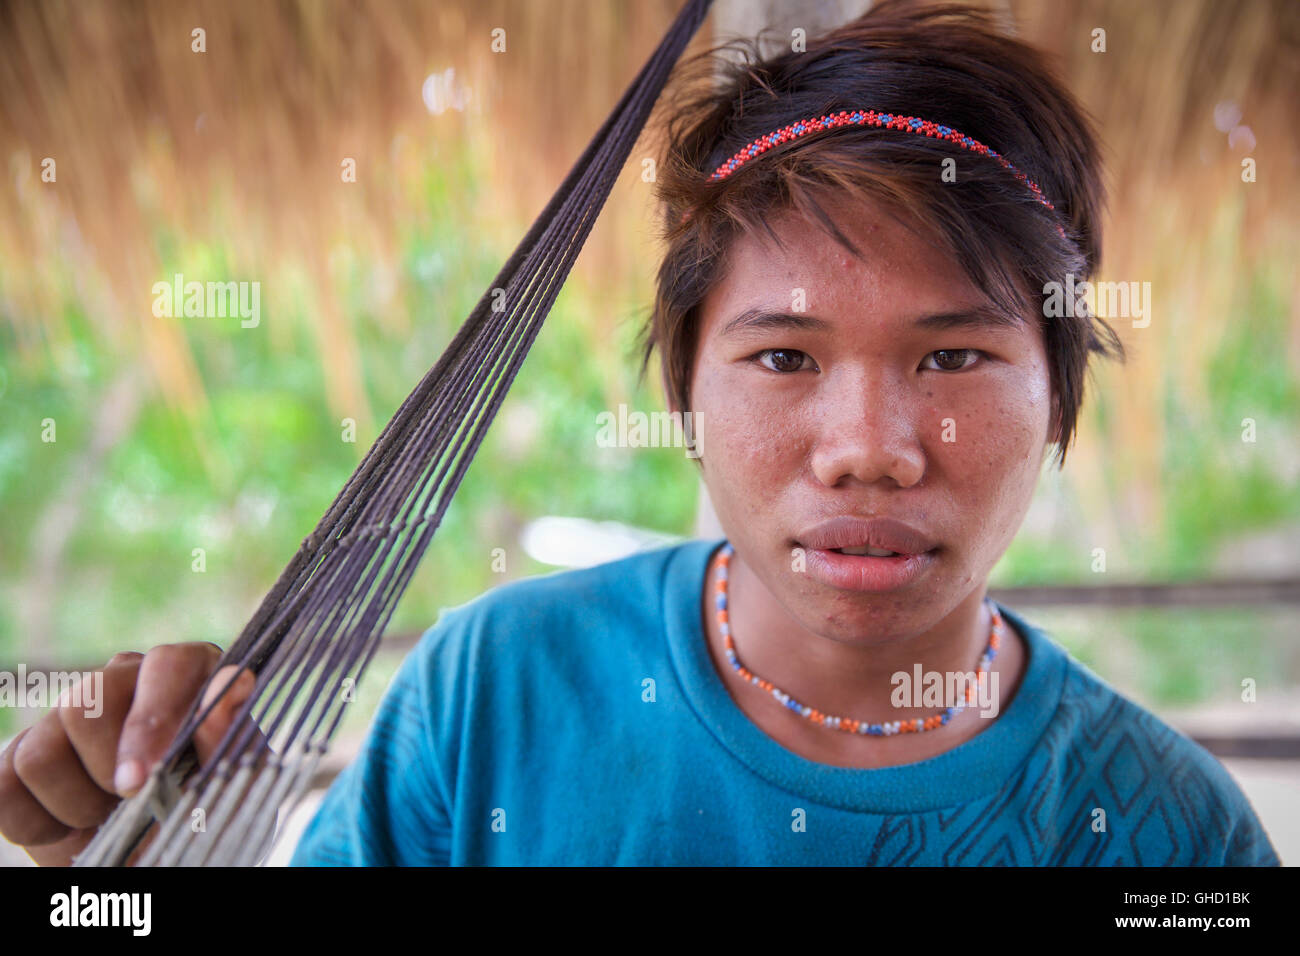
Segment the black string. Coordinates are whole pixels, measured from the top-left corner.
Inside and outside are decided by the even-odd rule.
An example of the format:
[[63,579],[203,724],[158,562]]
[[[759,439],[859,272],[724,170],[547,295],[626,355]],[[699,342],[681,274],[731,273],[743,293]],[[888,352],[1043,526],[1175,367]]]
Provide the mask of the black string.
[[[664,37],[434,365],[404,401],[219,663],[253,670],[258,683],[207,766],[186,780],[184,790],[194,792],[214,778],[226,782],[236,767],[252,765],[297,743],[322,751],[345,713],[345,678],[358,683],[387,624],[564,283],[675,64],[708,11],[712,0],[688,0]],[[220,698],[201,710],[197,699],[162,762],[172,771],[190,749],[195,731]]]

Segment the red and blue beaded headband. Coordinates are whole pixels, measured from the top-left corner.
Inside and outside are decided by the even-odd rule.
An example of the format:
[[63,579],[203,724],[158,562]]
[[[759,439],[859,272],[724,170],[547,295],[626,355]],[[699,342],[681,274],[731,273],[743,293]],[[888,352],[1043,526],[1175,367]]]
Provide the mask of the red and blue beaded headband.
[[[725,179],[748,161],[776,146],[818,131],[852,125],[893,129],[945,140],[965,149],[993,158],[1029,188],[1039,203],[1055,212],[1055,207],[1047,200],[1039,186],[999,153],[970,137],[950,127],[919,118],[868,110],[855,112],[844,111],[794,123],[765,135],[747,145],[718,167],[710,177],[710,182]],[[1065,234],[1058,223],[1058,229]]]

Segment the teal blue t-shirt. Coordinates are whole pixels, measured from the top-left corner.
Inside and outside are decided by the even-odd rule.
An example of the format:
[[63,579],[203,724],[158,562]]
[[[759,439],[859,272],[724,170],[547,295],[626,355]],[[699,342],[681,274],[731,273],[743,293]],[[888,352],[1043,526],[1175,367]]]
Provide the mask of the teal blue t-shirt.
[[514,864],[519,865],[1278,865],[1278,857],[1248,801],[1228,773],[1206,750],[1113,690],[1017,613],[999,604],[1004,619],[1027,640],[1028,658],[1021,685],[988,728],[949,752],[920,762],[877,769],[841,768],[804,759],[767,736],[736,706],[712,663],[704,637],[701,596],[708,561],[723,539],[687,541],[587,569],[560,572],[506,584],[444,614],[403,663],[386,693],[362,751],[332,785],[293,854],[294,865]]

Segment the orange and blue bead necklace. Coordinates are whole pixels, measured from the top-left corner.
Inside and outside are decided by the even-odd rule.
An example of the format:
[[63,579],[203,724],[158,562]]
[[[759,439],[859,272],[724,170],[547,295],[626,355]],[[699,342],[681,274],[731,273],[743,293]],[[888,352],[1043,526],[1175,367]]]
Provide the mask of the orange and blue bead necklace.
[[875,723],[850,718],[829,715],[802,703],[772,683],[752,673],[738,659],[728,617],[728,587],[729,565],[735,550],[730,542],[726,542],[718,554],[716,597],[717,618],[728,661],[742,679],[770,693],[777,702],[805,718],[828,728],[861,735],[884,736],[929,731],[945,725],[967,706],[975,703],[976,688],[984,680],[1001,644],[1004,624],[996,605],[988,601],[992,620],[989,641],[981,656],[976,673],[976,684],[966,686],[966,700],[928,718]]

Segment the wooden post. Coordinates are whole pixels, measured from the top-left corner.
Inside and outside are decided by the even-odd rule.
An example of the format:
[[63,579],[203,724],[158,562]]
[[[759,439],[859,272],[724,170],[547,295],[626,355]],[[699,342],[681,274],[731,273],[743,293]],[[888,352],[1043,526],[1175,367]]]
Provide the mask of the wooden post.
[[714,41],[740,36],[751,37],[762,34],[761,52],[764,57],[771,56],[782,47],[789,48],[794,29],[802,29],[807,40],[858,17],[870,7],[872,0],[715,0],[712,10]]

